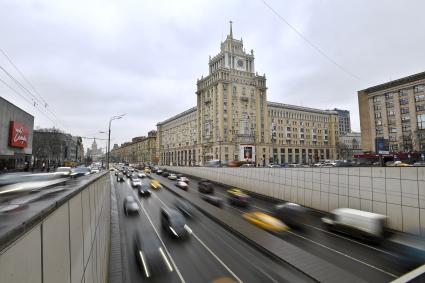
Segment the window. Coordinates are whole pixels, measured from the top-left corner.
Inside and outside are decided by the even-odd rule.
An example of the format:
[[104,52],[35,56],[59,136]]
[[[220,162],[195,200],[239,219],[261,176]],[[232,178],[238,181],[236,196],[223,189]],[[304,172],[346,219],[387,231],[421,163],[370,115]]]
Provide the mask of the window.
[[400,105],[404,105],[408,104],[408,99],[406,98],[401,98],[400,101]]
[[375,112],[375,118],[381,118],[382,117],[381,112]]
[[380,135],[383,134],[383,128],[381,127],[377,127],[376,130],[376,135]]
[[414,86],[414,93],[423,92],[425,91],[425,85],[416,85],[418,86]]
[[375,96],[374,98],[373,96],[373,101],[376,102],[380,102],[381,100],[380,96]]
[[389,127],[389,129],[388,129],[390,133],[396,133],[397,131],[398,130],[394,127]]
[[377,111],[381,110],[381,105],[374,105],[374,110]]
[[402,125],[402,130],[403,132],[408,131],[410,131],[410,125]]
[[425,114],[418,114],[417,117],[417,128],[420,129],[425,129]]
[[388,101],[390,102],[386,102],[386,107],[389,108],[393,108],[394,106],[394,102],[392,101]]
[[396,142],[394,141],[398,141],[397,140],[396,136],[391,135],[390,137],[389,135],[389,141]]
[[395,116],[395,111],[393,110],[388,110],[387,113],[388,116]]
[[424,101],[425,99],[425,94],[421,94],[419,95],[415,95],[415,101],[417,102]]
[[408,90],[406,89],[401,90],[399,92],[399,96],[402,97],[400,96],[404,96],[408,95]]
[[425,109],[425,105],[423,104],[421,105],[416,105],[416,111],[424,111]]
[[409,113],[409,108],[401,108],[400,110],[401,114],[405,114]]
[[392,99],[393,97],[393,93],[386,93],[385,96],[386,99]]
[[410,122],[410,117],[408,116],[402,116],[401,119],[402,122]]

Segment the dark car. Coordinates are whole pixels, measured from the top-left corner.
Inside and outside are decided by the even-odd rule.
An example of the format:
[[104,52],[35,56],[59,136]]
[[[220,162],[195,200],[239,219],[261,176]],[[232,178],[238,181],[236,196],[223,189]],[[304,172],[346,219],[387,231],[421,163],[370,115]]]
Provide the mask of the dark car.
[[189,234],[189,233],[186,227],[186,222],[182,214],[178,211],[173,209],[169,209],[161,208],[161,223],[163,230],[171,235],[172,237],[177,238],[186,238]]
[[222,207],[223,205],[223,199],[217,196],[208,194],[201,194],[201,198],[207,202],[213,205],[218,207]]
[[[182,181],[187,183],[188,185],[190,181],[187,177],[183,176],[179,176],[181,177],[178,177],[177,181]],[[180,173],[179,175],[181,175]]]
[[123,182],[124,181],[124,177],[123,173],[119,172],[117,176],[117,181],[119,182]]
[[177,181],[176,186],[186,191],[188,190],[188,184],[186,182],[182,181]]
[[160,169],[159,169],[154,172],[159,175],[160,175],[164,172]]
[[294,203],[286,202],[288,203],[280,204],[276,205],[273,212],[274,216],[286,224],[291,227],[300,229],[304,228],[304,224],[308,224],[309,216],[308,210],[304,207]]
[[82,166],[80,167],[72,168],[71,171],[71,177],[74,178],[84,176],[90,175],[91,169],[87,167]]
[[212,183],[210,181],[203,179],[198,184],[198,189],[200,193],[206,194],[210,194],[214,193],[214,187]]
[[184,216],[190,218],[194,218],[195,214],[195,210],[193,206],[188,202],[184,200],[181,200],[177,199],[174,204],[175,208],[181,212]]
[[163,171],[161,175],[164,177],[167,177],[171,174],[169,172],[165,171]]
[[126,196],[124,200],[124,211],[127,216],[131,214],[138,214],[140,209],[140,208],[134,196]]
[[142,233],[136,231],[134,235],[134,251],[137,263],[143,274],[146,278],[157,277],[165,276],[168,272],[172,272],[173,268],[170,259],[168,258],[168,254],[162,245],[157,235],[153,231],[149,231]]
[[139,187],[138,192],[141,197],[149,197],[151,194],[151,192],[148,185],[143,185]]
[[246,194],[240,190],[236,188],[232,188],[234,189],[229,189],[227,192],[229,197],[228,198],[229,203],[233,205],[242,206],[248,206],[249,204],[250,197]]

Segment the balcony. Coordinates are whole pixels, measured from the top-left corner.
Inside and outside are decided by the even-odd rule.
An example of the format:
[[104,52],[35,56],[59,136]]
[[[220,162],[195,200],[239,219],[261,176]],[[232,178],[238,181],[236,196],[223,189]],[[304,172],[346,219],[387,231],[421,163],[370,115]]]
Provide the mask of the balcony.
[[249,98],[244,96],[240,97],[241,102],[242,101],[247,102],[249,101]]

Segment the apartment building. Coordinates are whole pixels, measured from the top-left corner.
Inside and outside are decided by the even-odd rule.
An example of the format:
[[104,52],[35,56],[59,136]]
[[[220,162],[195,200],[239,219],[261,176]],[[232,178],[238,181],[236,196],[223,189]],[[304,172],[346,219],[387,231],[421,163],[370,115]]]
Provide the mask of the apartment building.
[[358,91],[358,95],[360,118],[362,137],[362,146],[364,151],[376,151],[375,143],[379,139],[383,139],[388,143],[390,152],[409,151],[423,151],[425,148],[425,72],[406,77],[368,88],[364,90]]
[[141,163],[158,163],[157,150],[157,141],[156,143],[157,132],[153,130],[153,131],[148,132],[148,136],[137,137],[132,139],[132,142],[128,142],[124,143],[119,147],[114,147],[111,151],[111,160],[114,162],[123,162],[140,164]]
[[157,146],[161,164],[198,165],[204,165],[207,161],[215,159],[223,161],[242,160],[262,165],[273,163],[305,163],[314,162],[321,159],[336,159],[336,153],[335,146],[339,132],[338,127],[338,115],[337,111],[322,110],[271,102],[267,101],[266,75],[260,75],[255,71],[254,56],[254,51],[246,52],[244,48],[242,39],[238,40],[233,37],[232,25],[230,23],[230,31],[225,40],[220,46],[220,52],[215,56],[209,58],[209,74],[197,80],[196,106],[173,117],[157,124]]

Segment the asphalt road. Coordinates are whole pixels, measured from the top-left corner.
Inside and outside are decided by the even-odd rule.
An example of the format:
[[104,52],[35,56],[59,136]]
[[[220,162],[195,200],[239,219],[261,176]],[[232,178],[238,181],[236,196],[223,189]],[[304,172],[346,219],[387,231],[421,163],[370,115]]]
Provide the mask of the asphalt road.
[[[410,271],[413,267],[402,261],[395,255],[378,246],[374,246],[366,244],[342,234],[333,233],[326,230],[321,226],[320,214],[317,214],[310,222],[305,224],[302,230],[291,230],[280,238],[284,241],[286,241],[343,269],[369,282],[388,282]],[[248,211],[258,211],[270,214],[274,204],[265,200],[252,198],[250,207],[246,208],[235,207],[225,202],[223,209],[231,213],[239,216]],[[188,192],[194,195],[199,195],[198,190],[198,184],[196,179],[191,178]],[[164,177],[152,174],[154,178],[170,187],[178,189],[175,185],[175,181],[171,181]],[[224,187],[216,186],[215,194],[226,200],[227,196]],[[207,203],[204,205],[211,205]]]
[[[166,189],[154,190],[150,198],[138,198],[142,209],[139,215],[131,217],[124,216],[123,207],[124,196],[131,195],[137,196],[137,190],[131,188],[128,178],[125,182],[119,183],[114,180],[114,186],[116,190],[121,231],[122,256],[123,262],[124,282],[136,282],[143,279],[142,273],[135,260],[133,246],[133,234],[136,229],[143,233],[157,232],[172,260],[174,268],[173,272],[152,280],[158,282],[211,282],[220,278],[230,278],[236,282],[311,282],[311,279],[283,262],[273,260],[244,242],[201,213],[197,211],[194,219],[187,219],[187,224],[193,232],[189,239],[183,240],[173,239],[161,229],[160,218],[160,207],[173,207],[177,197]],[[144,182],[149,182],[149,179],[144,179]]]

